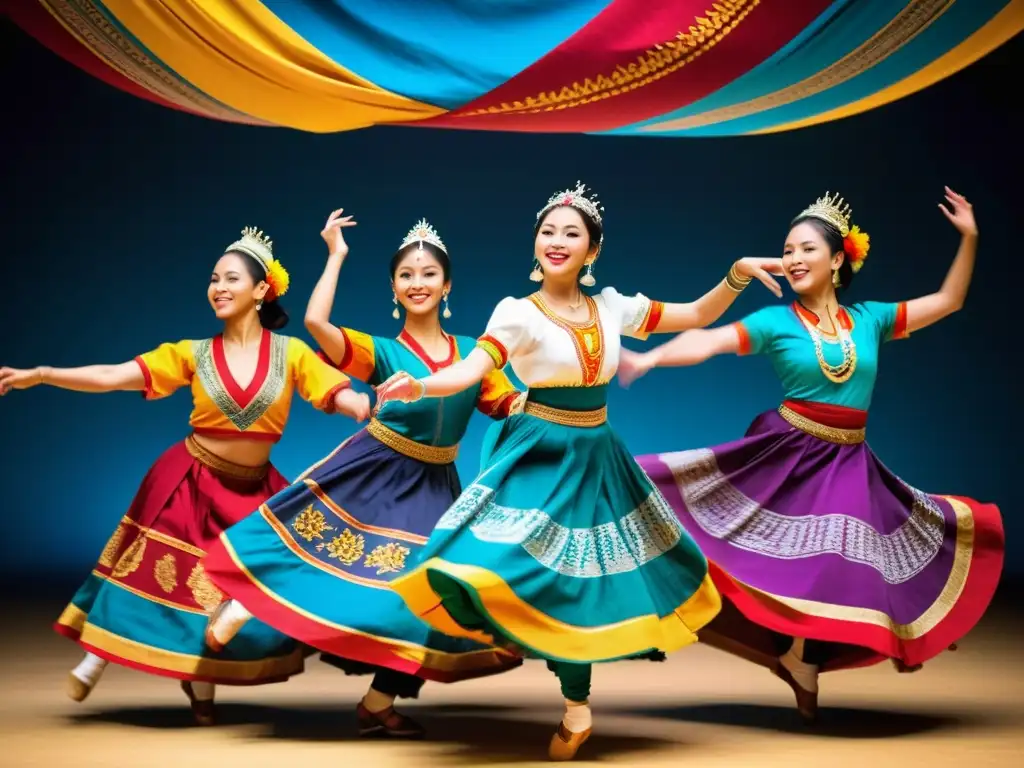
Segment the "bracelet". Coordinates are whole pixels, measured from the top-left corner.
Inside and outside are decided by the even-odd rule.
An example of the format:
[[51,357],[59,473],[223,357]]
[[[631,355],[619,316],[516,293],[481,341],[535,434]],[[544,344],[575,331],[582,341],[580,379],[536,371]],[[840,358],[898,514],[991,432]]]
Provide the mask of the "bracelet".
[[749,285],[753,278],[739,275],[734,264],[726,275],[725,282],[728,288],[737,294],[742,292]]

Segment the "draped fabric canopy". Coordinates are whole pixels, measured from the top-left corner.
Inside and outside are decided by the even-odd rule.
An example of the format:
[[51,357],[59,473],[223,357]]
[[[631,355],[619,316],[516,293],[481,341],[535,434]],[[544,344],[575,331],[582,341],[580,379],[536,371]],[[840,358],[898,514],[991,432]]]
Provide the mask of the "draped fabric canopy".
[[839,119],[880,106],[925,88],[967,66],[1024,29],[1024,0],[388,0],[3,0],[5,12],[27,33],[88,73],[135,96],[211,119],[328,134],[389,123],[453,129],[614,134],[661,137],[742,135],[785,131]]

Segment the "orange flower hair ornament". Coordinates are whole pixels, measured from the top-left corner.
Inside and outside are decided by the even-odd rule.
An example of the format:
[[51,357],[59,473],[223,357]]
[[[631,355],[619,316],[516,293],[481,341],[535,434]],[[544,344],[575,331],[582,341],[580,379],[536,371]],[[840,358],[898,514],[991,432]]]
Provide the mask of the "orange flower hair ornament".
[[242,232],[242,237],[227,248],[225,252],[241,252],[255,259],[263,268],[266,275],[265,280],[269,287],[265,300],[272,301],[281,297],[287,292],[290,284],[290,278],[288,273],[281,263],[273,256],[272,247],[272,242],[262,231],[252,227],[246,227]]
[[850,228],[848,235],[844,239],[844,250],[853,272],[856,273],[862,268],[865,260],[870,249],[870,237],[867,232],[862,232],[856,225]]

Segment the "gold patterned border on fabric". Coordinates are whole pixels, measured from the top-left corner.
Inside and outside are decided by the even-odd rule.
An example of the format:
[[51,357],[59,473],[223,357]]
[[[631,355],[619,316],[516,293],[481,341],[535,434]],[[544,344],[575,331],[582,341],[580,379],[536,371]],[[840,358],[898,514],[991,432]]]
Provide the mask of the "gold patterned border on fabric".
[[817,73],[786,88],[740,103],[643,127],[640,131],[653,133],[693,129],[746,117],[800,101],[851,80],[895,54],[944,14],[954,4],[954,0],[912,0],[890,22],[850,53]]
[[577,411],[551,407],[527,400],[523,408],[523,412],[550,422],[569,427],[597,427],[607,422],[607,405],[595,410]]
[[953,560],[948,577],[938,597],[919,617],[906,623],[898,623],[882,611],[873,609],[827,603],[783,596],[762,591],[733,579],[738,584],[751,595],[777,603],[806,615],[827,619],[856,622],[882,628],[891,632],[901,640],[907,641],[922,637],[935,629],[949,613],[963,594],[973,558],[975,529],[973,513],[966,503],[951,497],[939,497],[951,505],[955,515],[957,527]]
[[269,463],[259,467],[250,467],[236,464],[223,459],[205,448],[196,441],[190,434],[185,440],[186,448],[192,457],[216,473],[237,479],[258,481],[266,477],[269,471]]
[[205,116],[233,123],[268,126],[270,123],[234,110],[207,96],[152,59],[149,54],[128,38],[90,0],[40,0],[45,9],[79,42],[107,65],[133,83],[174,105]]
[[441,465],[454,463],[458,455],[459,445],[441,447],[428,445],[415,441],[396,432],[373,418],[366,427],[366,431],[378,441],[399,453],[413,459],[427,463]]
[[472,117],[484,115],[520,113],[530,114],[577,107],[626,94],[649,85],[684,68],[719,44],[760,4],[760,0],[719,0],[708,4],[710,8],[701,16],[696,17],[686,32],[679,32],[673,39],[664,41],[646,50],[633,61],[618,64],[613,71],[567,85],[520,100],[476,109],[462,113],[454,112],[453,117]]
[[288,677],[303,671],[305,650],[300,647],[286,655],[251,661],[237,661],[216,659],[167,650],[128,639],[89,623],[87,614],[70,604],[58,619],[58,623],[80,632],[79,642],[83,644],[128,662],[182,675],[213,678],[219,682],[251,683],[266,679]]
[[866,431],[864,428],[856,429],[846,429],[828,426],[809,419],[782,404],[778,409],[778,413],[791,425],[797,429],[817,438],[831,443],[843,445],[853,445],[865,442]]
[[502,648],[491,647],[455,653],[436,650],[408,641],[377,635],[331,621],[312,613],[293,603],[264,584],[248,569],[238,556],[227,537],[222,535],[221,540],[226,551],[241,573],[270,599],[302,617],[332,630],[375,641],[387,647],[396,657],[417,662],[426,668],[442,672],[463,672],[502,666],[515,656]]

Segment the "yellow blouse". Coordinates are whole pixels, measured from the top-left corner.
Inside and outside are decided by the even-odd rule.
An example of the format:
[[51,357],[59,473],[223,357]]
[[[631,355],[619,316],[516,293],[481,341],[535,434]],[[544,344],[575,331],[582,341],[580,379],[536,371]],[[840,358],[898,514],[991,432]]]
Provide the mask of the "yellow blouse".
[[148,399],[164,398],[184,386],[191,384],[194,405],[189,422],[195,433],[222,438],[238,438],[278,442],[288,419],[293,392],[323,411],[333,413],[335,394],[351,384],[349,377],[323,362],[304,341],[264,330],[260,345],[256,370],[251,382],[244,389],[235,380],[227,364],[222,337],[166,343],[136,358],[145,379],[144,395]]

